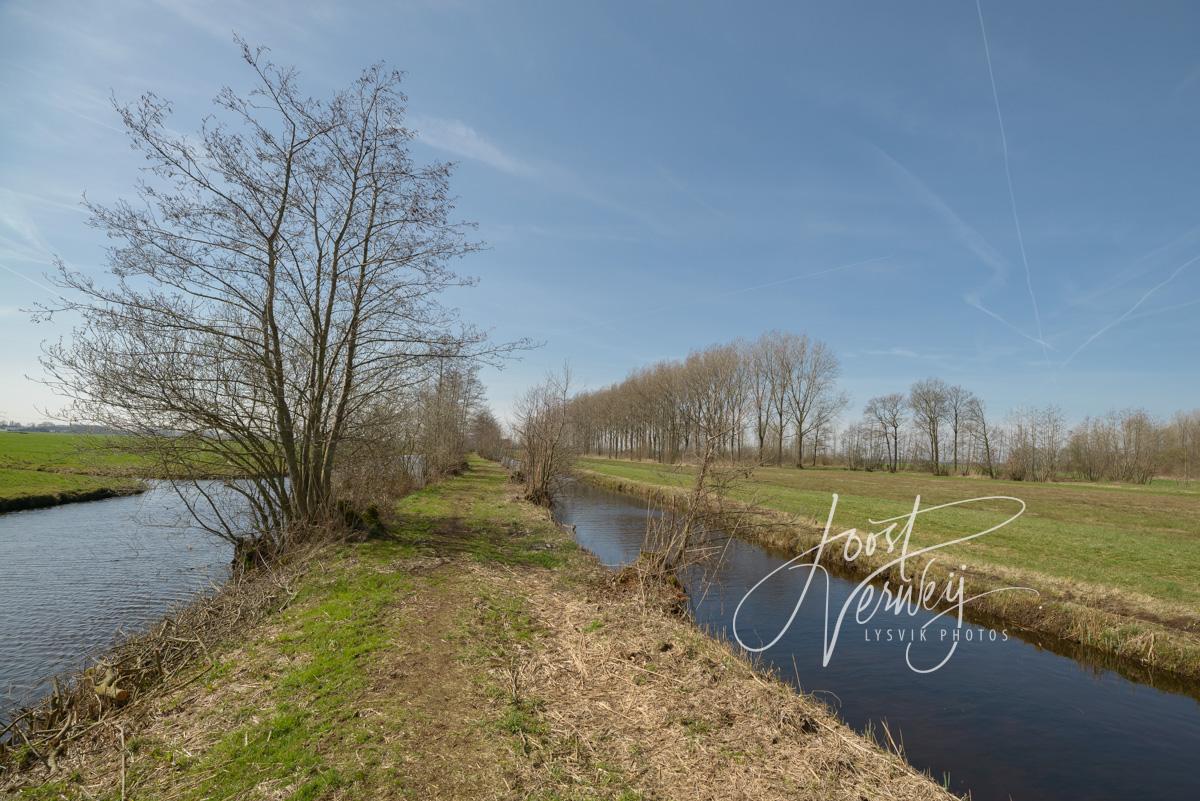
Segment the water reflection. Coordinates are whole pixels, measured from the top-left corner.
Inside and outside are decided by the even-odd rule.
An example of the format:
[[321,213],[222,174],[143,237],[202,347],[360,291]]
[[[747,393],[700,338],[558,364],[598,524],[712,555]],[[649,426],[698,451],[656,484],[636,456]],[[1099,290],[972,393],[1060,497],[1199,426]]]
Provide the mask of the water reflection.
[[[167,485],[159,484],[145,494],[0,515],[0,592],[7,601],[0,607],[0,720],[45,690],[50,676],[84,664],[86,656],[110,646],[121,631],[137,631],[159,619],[173,606],[220,585],[228,575],[232,547],[192,526],[185,504]],[[230,497],[221,505],[231,511],[238,509],[237,499]]]
[[[980,801],[1176,799],[1200,797],[1200,781],[1193,762],[1200,749],[1200,707],[1193,698],[1139,684],[1096,662],[1080,662],[1014,636],[961,643],[945,668],[922,676],[905,666],[905,643],[873,640],[872,628],[920,627],[931,614],[858,626],[851,620],[846,624],[829,665],[821,667],[825,631],[824,596],[810,594],[790,628],[762,658],[784,678],[829,700],[849,724],[859,729],[884,721],[902,742],[911,763],[939,779],[948,774],[951,789]],[[639,499],[577,484],[563,494],[556,513],[561,521],[575,526],[577,540],[608,565],[626,564],[639,554],[648,511]],[[719,635],[728,636],[734,608],[749,589],[788,558],[735,539],[708,586],[692,608],[698,623]],[[798,599],[805,570],[781,571],[748,599],[738,618],[739,635],[750,644],[754,631],[769,641],[783,628]],[[830,580],[829,603],[839,608],[855,585],[836,576]],[[1196,693],[1196,686],[1178,681],[1173,689]]]

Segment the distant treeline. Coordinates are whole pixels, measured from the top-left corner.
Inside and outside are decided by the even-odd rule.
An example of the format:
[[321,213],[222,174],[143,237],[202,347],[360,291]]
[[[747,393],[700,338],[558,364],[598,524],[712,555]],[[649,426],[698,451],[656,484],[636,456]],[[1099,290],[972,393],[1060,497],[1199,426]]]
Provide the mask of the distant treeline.
[[121,433],[115,429],[105,426],[81,424],[59,424],[47,422],[23,424],[15,420],[0,420],[0,431],[7,431],[17,433],[63,433],[101,435],[115,435]]
[[741,340],[692,352],[686,359],[667,361],[633,371],[623,382],[595,391],[578,394],[571,401],[572,430],[578,450],[596,454],[676,462],[695,455],[710,443],[722,457],[780,465],[836,464],[867,470],[925,469],[935,473],[978,474],[1037,482],[1066,477],[1146,483],[1157,474],[1191,479],[1200,465],[1200,410],[1177,414],[1169,420],[1157,419],[1141,409],[1114,411],[1070,426],[1057,406],[1014,410],[999,420],[990,415],[985,402],[970,390],[935,378],[921,379],[904,390],[871,398],[863,405],[861,419],[845,422],[851,399],[839,388],[840,364],[829,345],[802,334],[772,331],[752,342]]

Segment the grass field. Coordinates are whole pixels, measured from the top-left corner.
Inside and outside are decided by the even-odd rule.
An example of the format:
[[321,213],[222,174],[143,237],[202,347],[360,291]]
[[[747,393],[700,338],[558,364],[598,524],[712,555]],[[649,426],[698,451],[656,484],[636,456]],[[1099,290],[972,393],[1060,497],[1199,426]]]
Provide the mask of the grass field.
[[141,485],[133,477],[145,473],[146,462],[137,455],[121,450],[121,437],[101,437],[73,434],[0,432],[0,511],[47,506],[135,491]]
[[[907,513],[919,493],[923,506],[994,495],[1018,497],[1028,505],[1024,515],[1004,528],[975,540],[945,549],[939,563],[952,567],[965,563],[971,571],[995,579],[994,584],[1031,586],[1039,590],[1041,597],[1144,621],[1186,634],[1190,642],[1200,633],[1200,493],[1180,483],[1135,486],[1064,483],[1045,484],[919,474],[766,467],[755,470],[752,478],[733,490],[737,500],[792,515],[819,529],[828,515],[833,493],[840,495],[833,534],[854,526],[864,531],[879,531],[868,522]],[[984,530],[1010,516],[1017,507],[1010,502],[993,501],[941,510],[918,519],[912,546],[923,547]],[[693,479],[691,468],[592,458],[581,460],[581,468],[609,478],[661,486],[687,486]],[[1136,627],[1112,640],[1124,642],[1142,634]]]
[[100,436],[60,433],[32,433],[0,432],[0,467],[95,475],[136,475],[148,465],[145,459],[121,447],[126,438],[118,436]]

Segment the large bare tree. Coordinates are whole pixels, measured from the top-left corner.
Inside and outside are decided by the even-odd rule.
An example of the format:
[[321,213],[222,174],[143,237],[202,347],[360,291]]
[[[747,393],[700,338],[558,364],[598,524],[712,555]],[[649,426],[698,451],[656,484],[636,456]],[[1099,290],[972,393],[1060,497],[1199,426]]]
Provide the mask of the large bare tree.
[[959,385],[949,386],[946,392],[946,417],[951,429],[952,443],[952,455],[953,471],[956,475],[959,471],[959,453],[960,437],[969,421],[969,412],[974,395],[968,390]]
[[994,455],[994,433],[990,427],[988,422],[985,403],[977,396],[971,395],[967,407],[967,419],[972,432],[980,448],[982,455],[982,465],[990,478],[995,478]]
[[[117,108],[134,147],[145,154],[149,175],[138,187],[139,201],[88,205],[93,224],[110,237],[110,275],[98,280],[60,265],[58,280],[68,301],[45,312],[70,311],[80,322],[71,340],[48,347],[44,359],[50,383],[74,402],[67,414],[135,433],[171,474],[185,478],[227,467],[242,478],[228,485],[247,500],[254,514],[254,534],[267,543],[325,521],[334,511],[333,477],[342,443],[367,434],[368,410],[439,374],[437,363],[481,356],[484,339],[438,302],[439,292],[466,283],[446,263],[475,249],[454,217],[448,163],[414,164],[400,74],[376,65],[327,101],[312,100],[298,88],[296,72],[270,64],[265,51],[242,45],[242,55],[256,86],[247,96],[226,88],[215,98],[216,112],[195,135],[179,135],[169,127],[171,104],[152,94]],[[214,527],[239,542],[245,535],[222,524]],[[209,520],[224,509],[208,496]]]

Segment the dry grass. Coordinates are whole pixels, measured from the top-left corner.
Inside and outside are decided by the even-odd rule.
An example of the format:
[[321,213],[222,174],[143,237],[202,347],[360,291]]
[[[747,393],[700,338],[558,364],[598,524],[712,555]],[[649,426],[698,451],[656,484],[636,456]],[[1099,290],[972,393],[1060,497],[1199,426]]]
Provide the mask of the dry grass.
[[541,701],[541,714],[547,726],[546,741],[559,768],[573,772],[581,784],[596,780],[599,772],[615,771],[629,779],[647,798],[738,799],[770,801],[781,798],[818,799],[944,799],[953,797],[899,759],[847,729],[818,700],[798,694],[777,678],[765,676],[726,647],[660,609],[644,607],[631,593],[619,587],[604,592],[592,584],[587,593],[565,593],[542,578],[524,584],[530,616],[546,634],[526,654],[520,668],[523,691]]

